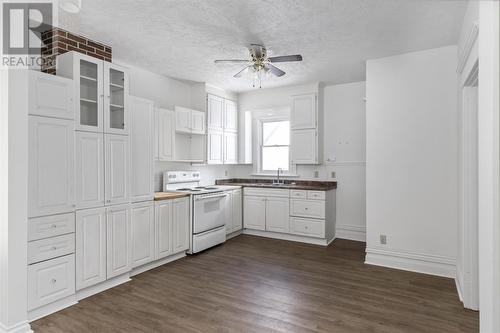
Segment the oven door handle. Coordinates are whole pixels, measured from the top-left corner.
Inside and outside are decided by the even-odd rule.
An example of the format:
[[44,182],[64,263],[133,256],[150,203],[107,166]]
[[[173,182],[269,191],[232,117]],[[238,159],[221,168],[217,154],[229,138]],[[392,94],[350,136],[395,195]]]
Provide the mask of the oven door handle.
[[195,201],[206,200],[212,199],[216,199],[226,197],[230,194],[227,193],[225,193],[221,194],[208,196],[196,196],[195,194]]

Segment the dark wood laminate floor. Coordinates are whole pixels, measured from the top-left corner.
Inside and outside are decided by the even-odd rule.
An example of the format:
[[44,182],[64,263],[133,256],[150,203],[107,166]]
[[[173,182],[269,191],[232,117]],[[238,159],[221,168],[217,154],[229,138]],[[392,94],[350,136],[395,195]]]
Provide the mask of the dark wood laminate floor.
[[31,323],[35,332],[413,332],[478,332],[478,312],[464,310],[458,298],[453,280],[363,264],[364,258],[364,243],[336,239],[328,248],[318,246],[242,235],[206,252],[185,258],[134,277],[132,281],[84,300],[74,306]]

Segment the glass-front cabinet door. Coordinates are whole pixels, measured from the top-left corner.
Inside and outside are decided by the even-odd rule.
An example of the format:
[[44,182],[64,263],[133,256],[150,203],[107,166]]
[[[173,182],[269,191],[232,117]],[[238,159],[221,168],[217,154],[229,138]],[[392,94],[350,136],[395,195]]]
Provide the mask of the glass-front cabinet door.
[[128,107],[127,103],[128,85],[128,76],[124,68],[105,61],[104,66],[104,133],[123,134],[128,134]]
[[79,88],[77,92],[79,96],[78,101],[79,105],[78,106],[76,129],[80,130],[96,132],[103,132],[103,121],[102,78],[102,62],[97,59],[85,56],[77,55],[78,59],[74,64],[78,67],[74,70],[78,75],[78,77],[74,79],[79,80]]

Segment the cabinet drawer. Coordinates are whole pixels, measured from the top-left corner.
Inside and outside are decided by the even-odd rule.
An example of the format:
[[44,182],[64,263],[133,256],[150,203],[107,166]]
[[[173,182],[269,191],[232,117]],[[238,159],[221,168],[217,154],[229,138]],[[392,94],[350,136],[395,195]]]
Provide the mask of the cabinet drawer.
[[290,191],[291,190],[285,189],[279,189],[259,188],[255,188],[245,187],[244,190],[244,195],[258,196],[273,197],[289,197]]
[[75,293],[75,263],[74,254],[28,266],[28,310],[32,310],[39,307],[58,300],[71,295]]
[[34,218],[29,219],[28,228],[28,241],[32,241],[45,238],[57,236],[65,234],[72,233],[75,231],[75,220],[74,213],[67,213],[69,214],[64,214]]
[[291,190],[290,193],[290,198],[302,199],[306,199],[307,197],[307,191],[301,190]]
[[50,238],[34,241],[28,243],[28,264],[32,264],[38,262],[69,254],[74,253],[75,242],[74,233]]
[[325,202],[317,200],[306,200],[294,199],[290,201],[290,215],[295,216],[317,218],[325,218]]
[[325,200],[325,192],[323,191],[307,191],[307,199],[316,200]]
[[290,233],[300,235],[312,237],[325,238],[325,220],[307,219],[294,217],[290,217]]

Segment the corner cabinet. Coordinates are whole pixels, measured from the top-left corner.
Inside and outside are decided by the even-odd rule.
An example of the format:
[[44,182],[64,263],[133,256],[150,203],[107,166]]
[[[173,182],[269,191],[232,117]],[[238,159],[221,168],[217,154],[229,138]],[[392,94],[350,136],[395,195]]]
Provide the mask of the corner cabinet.
[[321,164],[321,154],[319,144],[319,123],[318,118],[319,118],[317,98],[316,92],[310,94],[306,94],[291,96],[291,109],[290,126],[291,130],[290,137],[290,158],[292,164]]
[[237,103],[235,102],[215,95],[207,94],[207,164],[238,164],[238,118]]
[[129,85],[128,74],[124,68],[114,64],[76,52],[72,51],[58,56],[57,63],[57,75],[73,79],[75,83],[76,117],[76,129],[82,131],[101,132],[113,134],[128,134],[129,130],[128,121],[128,108],[127,101]]

